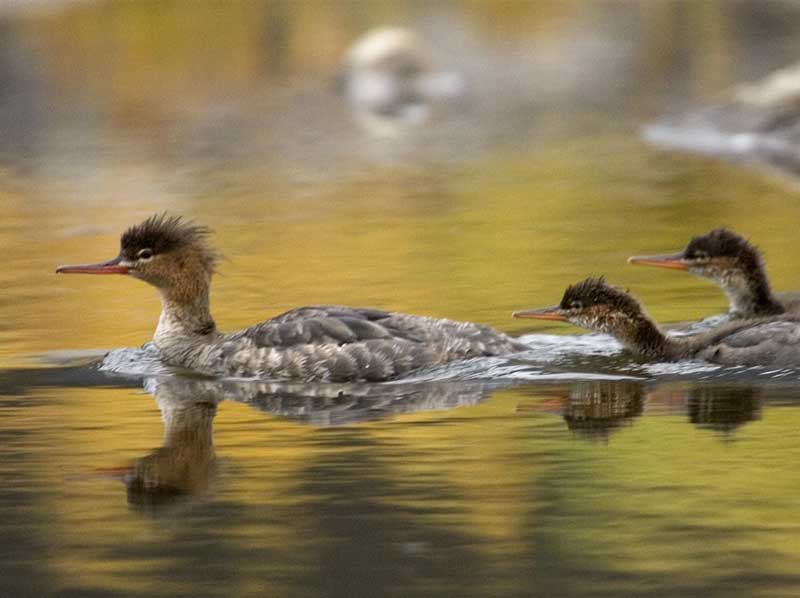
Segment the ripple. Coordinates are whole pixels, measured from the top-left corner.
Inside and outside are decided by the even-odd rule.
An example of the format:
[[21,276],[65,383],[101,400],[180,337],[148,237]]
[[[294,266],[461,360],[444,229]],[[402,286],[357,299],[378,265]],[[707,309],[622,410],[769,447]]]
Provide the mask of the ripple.
[[105,355],[99,367],[101,371],[132,376],[139,376],[144,377],[165,374],[176,370],[165,364],[161,359],[159,352],[152,343],[148,343],[140,348],[124,348],[112,350]]
[[579,335],[561,335],[533,334],[521,336],[518,340],[527,345],[529,349],[522,354],[526,359],[549,363],[558,361],[567,356],[573,355],[590,356],[610,356],[619,353],[622,349],[622,345],[609,335],[596,333],[590,333]]
[[725,368],[722,366],[701,361],[691,360],[676,362],[665,362],[642,364],[637,364],[630,368],[635,371],[642,371],[652,376],[666,376],[685,375],[689,376],[697,374],[703,374],[711,372],[716,372]]
[[[594,333],[577,335],[528,334],[518,338],[528,347],[525,351],[512,355],[500,357],[483,357],[422,369],[402,378],[383,384],[396,384],[433,382],[475,381],[505,383],[562,380],[641,380],[659,378],[693,379],[698,380],[719,379],[800,380],[800,369],[767,367],[724,366],[697,360],[673,362],[637,363],[626,356],[620,343],[609,335]],[[165,365],[153,343],[149,343],[140,348],[125,348],[113,350],[105,354],[97,369],[102,372],[145,378],[179,373],[184,370]],[[51,363],[94,366],[102,355],[99,351],[64,351],[49,353],[41,358]],[[681,326],[668,332],[672,336],[683,336],[703,331],[727,320],[727,315],[719,315],[697,322]]]
[[51,351],[43,353],[38,356],[38,360],[44,364],[62,367],[73,367],[93,365],[101,361],[108,351],[104,349],[86,349],[84,350],[63,350]]

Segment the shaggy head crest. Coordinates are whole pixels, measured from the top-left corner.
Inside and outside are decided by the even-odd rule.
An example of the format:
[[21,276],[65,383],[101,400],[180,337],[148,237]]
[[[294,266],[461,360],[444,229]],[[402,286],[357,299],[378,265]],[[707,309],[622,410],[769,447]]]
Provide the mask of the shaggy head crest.
[[121,253],[124,258],[134,261],[144,249],[151,250],[153,256],[163,254],[179,249],[190,249],[198,252],[212,264],[216,263],[219,257],[216,251],[212,249],[207,240],[212,230],[205,226],[198,225],[179,216],[164,213],[154,215],[141,223],[130,227],[121,237]]
[[641,315],[642,309],[638,301],[626,292],[605,282],[603,276],[595,278],[591,277],[568,287],[564,294],[559,307],[564,310],[584,309],[601,305],[620,311],[632,316]]
[[736,232],[723,228],[717,228],[705,234],[693,237],[684,252],[685,259],[718,258],[722,257],[735,258],[745,261],[759,260],[759,256],[757,248]]

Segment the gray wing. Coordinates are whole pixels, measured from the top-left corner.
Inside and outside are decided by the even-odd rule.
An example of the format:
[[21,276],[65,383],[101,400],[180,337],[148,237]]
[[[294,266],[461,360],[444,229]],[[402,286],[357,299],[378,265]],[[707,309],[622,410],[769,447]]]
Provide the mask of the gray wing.
[[388,328],[401,331],[405,334],[437,349],[444,358],[443,362],[474,357],[503,355],[526,350],[526,346],[505,334],[490,327],[473,323],[401,314],[392,314],[385,321]]
[[256,326],[221,338],[212,349],[215,354],[203,357],[204,361],[222,364],[221,374],[303,380],[336,381],[380,381],[394,378],[420,368],[473,357],[501,355],[523,350],[524,346],[506,335],[484,326],[447,320],[392,313],[379,310],[328,306],[316,306],[293,310]]
[[721,338],[717,343],[701,351],[698,355],[710,361],[726,365],[756,365],[790,367],[800,366],[800,322],[792,320],[780,320],[750,324]]
[[771,342],[779,344],[792,345],[798,342],[800,338],[798,335],[800,328],[797,321],[776,321],[755,325],[733,333],[722,340],[722,344],[734,348],[743,348],[752,347],[767,342]]
[[455,356],[447,359],[505,354],[516,351],[524,350],[524,346],[492,328],[471,323],[394,313],[370,308],[354,308],[339,306],[312,306],[293,310],[236,334],[251,340],[258,347],[286,348],[306,344],[336,344],[340,346],[359,342],[382,340],[397,340],[423,344],[436,349],[442,354]]
[[306,344],[332,344],[343,345],[371,340],[396,338],[411,341],[421,341],[404,330],[391,325],[391,313],[373,309],[352,308],[337,306],[313,306],[295,309],[238,333],[237,336],[249,339],[258,347],[286,348]]

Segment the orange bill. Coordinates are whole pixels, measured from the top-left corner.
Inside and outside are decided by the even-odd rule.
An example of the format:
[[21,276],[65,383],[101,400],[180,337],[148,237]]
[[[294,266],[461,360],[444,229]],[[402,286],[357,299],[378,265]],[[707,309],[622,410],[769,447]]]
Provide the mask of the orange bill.
[[56,269],[56,273],[61,273],[102,274],[129,274],[129,268],[120,264],[122,258],[118,257],[105,262],[93,264],[71,265],[60,266]]
[[526,310],[516,311],[512,313],[512,316],[516,318],[525,318],[556,321],[565,321],[567,320],[559,306],[554,306],[546,308]]
[[680,252],[673,254],[643,256],[633,256],[628,258],[628,263],[633,264],[643,265],[671,269],[686,270],[689,266],[684,260],[684,254]]

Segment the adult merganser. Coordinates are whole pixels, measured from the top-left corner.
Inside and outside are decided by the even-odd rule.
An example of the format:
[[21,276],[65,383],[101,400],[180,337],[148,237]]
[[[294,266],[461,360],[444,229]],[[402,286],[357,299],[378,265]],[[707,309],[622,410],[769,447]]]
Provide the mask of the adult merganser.
[[524,350],[526,346],[491,328],[477,324],[388,312],[378,309],[335,306],[315,306],[298,308],[244,330],[227,334],[219,332],[209,310],[209,289],[218,255],[207,241],[210,230],[176,216],[156,215],[128,229],[121,237],[121,250],[116,258],[104,263],[58,267],[56,273],[127,274],[156,286],[161,295],[162,311],[153,341],[166,363],[191,369],[209,375],[252,377],[313,381],[382,381],[395,378],[416,369],[474,357],[502,355]]
[[723,228],[718,228],[706,234],[692,238],[684,250],[671,254],[629,257],[628,263],[688,271],[697,276],[711,280],[723,289],[729,299],[730,311],[734,317],[747,318],[778,315],[798,307],[794,302],[781,302],[773,293],[769,284],[761,254],[757,248],[736,232]]
[[645,312],[639,302],[625,291],[609,285],[601,277],[587,279],[567,288],[559,305],[546,308],[514,312],[513,317],[565,321],[590,330],[611,334],[638,358],[654,361],[673,361],[696,358],[727,365],[751,365],[800,366],[800,322],[787,317],[757,319],[731,322],[709,331],[688,337],[667,337]]

